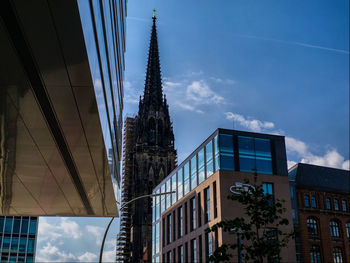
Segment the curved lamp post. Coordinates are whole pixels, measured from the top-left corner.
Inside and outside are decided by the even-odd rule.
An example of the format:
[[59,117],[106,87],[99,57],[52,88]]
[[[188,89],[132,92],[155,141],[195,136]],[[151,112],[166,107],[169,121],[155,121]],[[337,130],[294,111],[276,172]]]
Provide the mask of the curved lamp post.
[[[170,191],[172,192],[168,192],[153,194],[143,195],[135,198],[125,203],[120,207],[120,211],[122,211],[125,207],[127,205],[137,200],[149,197],[153,197],[158,196],[175,193],[175,191]],[[105,231],[101,246],[100,251],[99,263],[102,263],[102,258],[104,246],[105,240],[109,229],[111,224],[113,221],[115,217],[112,217]],[[119,203],[118,200],[117,202]]]

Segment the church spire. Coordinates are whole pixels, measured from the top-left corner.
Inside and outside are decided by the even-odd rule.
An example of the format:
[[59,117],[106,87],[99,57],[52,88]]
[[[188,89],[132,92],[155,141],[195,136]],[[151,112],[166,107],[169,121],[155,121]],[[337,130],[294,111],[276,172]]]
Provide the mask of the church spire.
[[161,74],[159,58],[158,43],[157,39],[156,22],[155,9],[152,18],[153,19],[153,23],[150,44],[149,49],[147,69],[146,79],[145,84],[143,105],[148,108],[152,107],[154,111],[158,111],[160,107],[163,103]]

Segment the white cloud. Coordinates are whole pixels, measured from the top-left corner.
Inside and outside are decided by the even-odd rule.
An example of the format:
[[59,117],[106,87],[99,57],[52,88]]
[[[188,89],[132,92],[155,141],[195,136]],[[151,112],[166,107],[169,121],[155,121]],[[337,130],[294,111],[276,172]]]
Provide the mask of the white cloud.
[[264,129],[273,129],[275,126],[273,122],[262,121],[255,119],[246,118],[243,116],[242,115],[230,112],[226,112],[225,115],[226,115],[226,119],[235,121],[237,122],[242,126],[256,132],[260,132]]
[[48,242],[45,246],[37,251],[36,261],[39,262],[67,262],[76,261],[78,258],[71,253],[67,253],[63,251],[61,251],[55,246]]
[[182,85],[180,82],[177,82],[165,81],[164,85],[166,86],[164,87],[178,87]]
[[197,104],[219,104],[224,102],[224,98],[213,91],[204,80],[199,80],[201,81],[194,81],[189,85],[187,87],[186,92],[187,98]]
[[89,252],[85,252],[85,253],[78,257],[78,260],[81,262],[92,262],[96,261],[97,257],[97,255],[93,253]]
[[237,82],[231,79],[225,79],[213,77],[210,77],[211,80],[217,83],[221,84],[225,84],[232,85],[236,83]]
[[101,244],[103,232],[105,230],[101,227],[89,225],[87,225],[86,228],[87,232],[91,233],[94,237],[95,237],[96,241],[97,244]]
[[60,220],[59,224],[56,225],[50,224],[47,222],[46,218],[42,217],[39,224],[38,231],[40,239],[41,240],[47,240],[54,241],[59,238],[62,237],[62,233],[67,234],[68,234],[74,239],[78,239],[82,234],[82,233],[79,228],[79,226],[76,222],[72,221],[65,217],[61,217]]

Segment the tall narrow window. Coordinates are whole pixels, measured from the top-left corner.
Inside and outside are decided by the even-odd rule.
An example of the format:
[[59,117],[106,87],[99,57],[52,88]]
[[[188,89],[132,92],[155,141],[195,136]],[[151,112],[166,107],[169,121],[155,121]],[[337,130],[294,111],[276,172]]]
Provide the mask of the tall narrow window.
[[199,243],[198,247],[199,255],[199,262],[203,262],[202,249],[202,235],[200,235],[198,239],[198,243]]
[[178,184],[177,188],[178,192],[178,200],[183,197],[183,170],[182,168],[180,169],[179,170],[177,174],[177,180]]
[[267,200],[270,205],[273,205],[274,203],[274,192],[273,183],[263,183],[262,186],[264,194],[265,195]]
[[183,215],[182,206],[178,208],[178,238],[181,238],[183,235]]
[[338,211],[339,209],[339,203],[338,199],[334,199],[334,210]]
[[308,195],[304,195],[304,206],[306,207],[310,207],[309,195],[308,197]]
[[[161,205],[160,203],[161,209],[161,213],[163,213],[164,212],[166,208],[165,207],[166,202],[165,201],[165,195],[161,195],[160,198]],[[165,193],[166,191],[165,185],[164,183],[161,187],[161,193]]]
[[209,262],[209,258],[212,254],[213,249],[212,246],[212,236],[211,232],[209,232],[205,234],[206,248],[206,258],[207,262]]
[[171,182],[172,184],[171,191],[173,191],[172,196],[172,204],[171,202],[172,206],[177,200],[176,194],[177,190],[177,186],[176,173],[173,176],[172,174]]
[[176,239],[176,223],[175,225],[176,219],[175,215],[175,211],[174,209],[172,216],[172,237],[173,237],[172,241],[175,241]]
[[331,208],[331,199],[330,198],[326,198],[326,209],[330,210]]
[[188,244],[186,241],[185,246],[185,255],[184,262],[188,262]]
[[183,263],[184,261],[183,255],[184,257],[183,252],[183,246],[181,245],[179,246],[178,247],[178,263]]
[[166,224],[165,217],[163,217],[162,222],[162,246],[164,247],[166,244],[165,239],[166,231],[167,227],[166,229]]
[[197,185],[197,156],[195,155],[191,160],[191,190],[193,190]]
[[343,263],[343,259],[342,250],[340,247],[337,247],[333,248],[333,262],[336,263]]
[[190,199],[190,208],[191,212],[190,217],[190,231],[193,231],[196,227],[196,202],[195,197],[194,197]]
[[213,145],[211,140],[206,146],[205,148],[206,150],[206,178],[207,178],[212,175],[214,170],[213,163]]
[[233,140],[233,136],[228,134],[221,134],[219,135],[220,153],[220,163],[221,169],[228,170],[234,170],[234,159]]
[[[276,246],[276,242],[277,244],[278,242],[277,230],[274,228],[267,228],[266,231],[267,239],[271,246]],[[275,263],[279,262],[279,256],[280,255],[276,254],[268,257],[268,263]]]
[[[170,207],[171,203],[171,196],[172,195],[168,194],[166,196],[165,194],[166,200],[166,209],[168,209]],[[171,192],[171,179],[168,179],[165,184],[166,186],[166,190],[167,192]]]
[[205,223],[209,222],[211,218],[210,203],[210,188],[208,187],[204,189],[204,203],[205,207],[204,212],[205,216],[204,220],[205,218]]
[[310,251],[310,259],[311,263],[321,263],[321,259],[320,248],[319,246],[311,246]]
[[201,184],[205,179],[205,167],[204,152],[204,148],[202,148],[198,153],[198,184]]
[[167,217],[167,244],[170,244],[172,240],[172,216],[170,213]]
[[219,147],[218,136],[217,134],[214,138],[214,146],[215,162],[215,170],[213,171],[216,171],[220,169],[220,156]]
[[331,237],[340,237],[339,228],[339,226],[337,222],[335,221],[330,221],[330,233]]
[[191,242],[191,262],[197,262],[197,250],[196,243],[196,239],[192,239]]
[[184,211],[185,226],[185,234],[189,233],[188,232],[188,210],[187,201],[184,206],[185,212]]
[[214,213],[214,220],[217,216],[217,193],[216,182],[213,182],[213,204],[214,202],[213,206],[215,207],[213,207]]
[[346,200],[342,200],[342,209],[345,213],[347,210],[347,204]]
[[316,208],[317,207],[316,196],[312,196],[311,199],[311,204],[312,208]]
[[197,203],[198,219],[198,227],[200,227],[202,223],[202,216],[201,201],[201,195],[202,194],[198,193],[197,198]]
[[346,232],[347,238],[349,238],[350,240],[350,222],[347,222],[346,225]]
[[310,236],[317,236],[318,234],[317,221],[315,219],[311,218],[307,219],[307,224],[308,232]]
[[170,263],[172,262],[172,251],[171,250],[167,252],[167,262]]
[[189,162],[187,162],[184,166],[184,195],[186,195],[190,190],[189,174]]

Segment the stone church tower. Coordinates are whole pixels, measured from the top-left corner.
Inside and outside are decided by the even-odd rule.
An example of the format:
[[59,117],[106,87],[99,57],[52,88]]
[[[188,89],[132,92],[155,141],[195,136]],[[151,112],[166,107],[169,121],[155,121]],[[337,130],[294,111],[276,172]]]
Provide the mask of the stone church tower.
[[[160,183],[176,166],[177,154],[174,148],[174,136],[167,103],[166,98],[162,91],[161,72],[160,67],[156,26],[156,18],[153,14],[153,24],[148,59],[146,79],[143,98],[140,98],[138,115],[133,118],[127,118],[125,122],[124,133],[123,180],[122,183],[122,204],[142,195],[151,194],[154,187]],[[144,198],[131,203],[121,212],[121,221],[120,232],[117,242],[117,262],[151,262],[152,254],[152,198]]]

